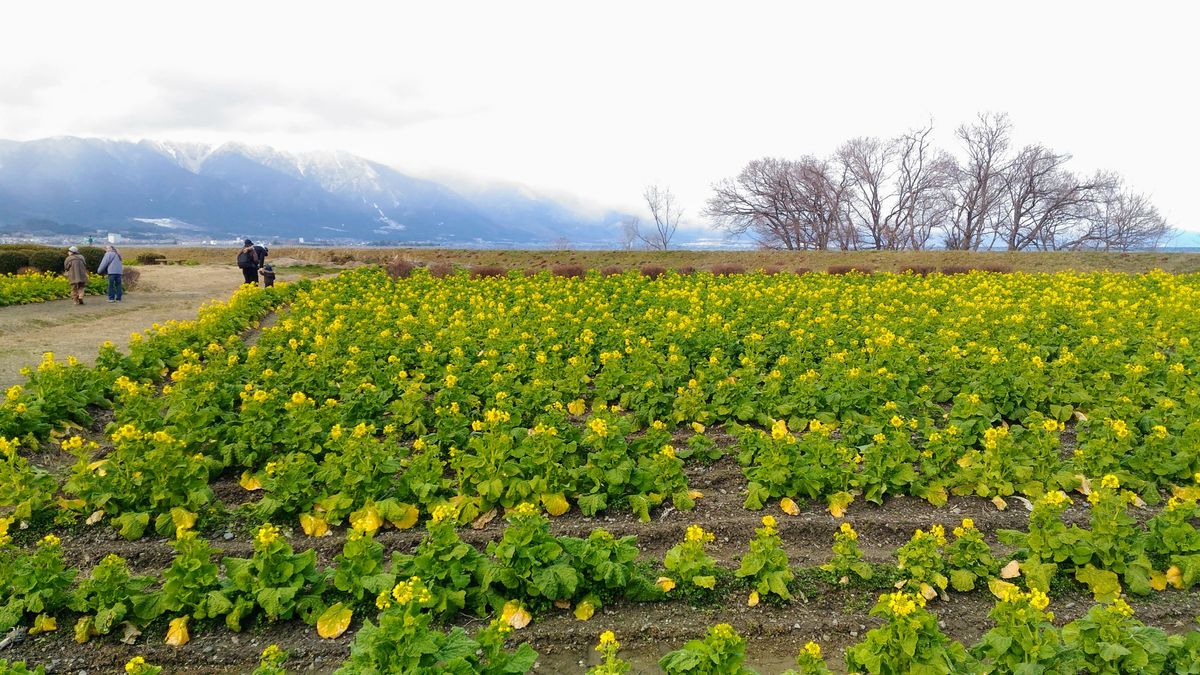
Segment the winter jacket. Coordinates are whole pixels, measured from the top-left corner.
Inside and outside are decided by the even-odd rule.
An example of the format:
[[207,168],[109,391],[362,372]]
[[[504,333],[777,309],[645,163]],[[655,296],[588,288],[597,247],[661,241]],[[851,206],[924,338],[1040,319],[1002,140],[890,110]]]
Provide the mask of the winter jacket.
[[81,254],[73,253],[67,256],[64,262],[64,272],[69,283],[86,283],[88,277],[85,258]]
[[112,274],[116,275],[123,274],[123,265],[121,257],[117,252],[106,252],[103,257],[97,269],[97,274]]

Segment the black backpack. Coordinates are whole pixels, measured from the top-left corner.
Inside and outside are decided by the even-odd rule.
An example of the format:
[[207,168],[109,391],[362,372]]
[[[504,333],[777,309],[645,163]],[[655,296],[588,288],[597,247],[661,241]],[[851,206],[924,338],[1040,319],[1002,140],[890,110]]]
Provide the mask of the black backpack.
[[268,248],[265,246],[255,244],[254,249],[258,258],[257,264],[259,268],[262,268],[265,263],[265,260],[268,255]]

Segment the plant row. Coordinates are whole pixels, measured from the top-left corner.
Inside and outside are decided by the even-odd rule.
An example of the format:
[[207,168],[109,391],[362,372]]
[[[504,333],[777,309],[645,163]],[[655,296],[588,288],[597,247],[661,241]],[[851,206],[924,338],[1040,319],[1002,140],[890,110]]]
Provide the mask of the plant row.
[[[56,273],[42,273],[0,274],[0,307],[24,304],[28,304],[70,297],[70,286],[65,277]],[[99,295],[106,292],[107,282],[104,277],[89,277],[86,289],[87,294]]]

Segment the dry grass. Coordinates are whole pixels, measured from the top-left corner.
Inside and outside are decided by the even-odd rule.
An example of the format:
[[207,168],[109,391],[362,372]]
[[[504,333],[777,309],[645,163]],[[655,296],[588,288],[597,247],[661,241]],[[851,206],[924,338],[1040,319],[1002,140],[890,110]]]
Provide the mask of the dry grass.
[[[558,265],[579,265],[587,269],[638,269],[644,265],[656,265],[672,269],[692,267],[698,270],[711,270],[720,264],[736,265],[752,270],[777,266],[787,270],[825,270],[831,266],[847,266],[862,270],[869,267],[880,272],[899,272],[908,267],[985,269],[994,268],[1023,272],[1088,271],[1144,272],[1155,269],[1176,273],[1200,272],[1200,254],[1147,252],[1127,253],[1066,252],[1032,253],[936,251],[904,252],[852,251],[743,251],[624,251],[468,250],[419,248],[399,249],[372,249],[285,247],[271,248],[271,260],[291,259],[303,262],[331,264],[384,264],[398,256],[427,267],[442,263],[468,268],[486,265],[520,269],[549,270]],[[169,263],[186,261],[232,265],[236,255],[235,249],[193,247],[129,247],[126,254],[130,258],[142,252],[163,253]]]

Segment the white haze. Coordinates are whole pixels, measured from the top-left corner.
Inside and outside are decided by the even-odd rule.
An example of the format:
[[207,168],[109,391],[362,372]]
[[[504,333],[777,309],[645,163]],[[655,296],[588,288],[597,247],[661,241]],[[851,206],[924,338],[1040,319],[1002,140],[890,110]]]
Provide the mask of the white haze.
[[731,3],[669,2],[219,2],[157,2],[7,2],[0,11],[0,137],[20,140],[67,135],[257,143],[289,150],[344,149],[407,171],[468,187],[496,181],[513,182],[584,205],[639,211],[642,186],[656,182],[670,187],[685,205],[687,225],[704,226],[700,213],[713,182],[737,173],[749,160],[763,156],[825,155],[853,135],[892,135],[934,119],[941,145],[953,149],[953,127],[985,110],[1010,112],[1017,143],[1036,141],[1075,155],[1076,170],[1115,169],[1137,190],[1149,192],[1174,226],[1200,230],[1200,209],[1193,198],[1195,170],[1186,168],[1200,153],[1194,110],[1197,51],[1192,3],[1025,2]]

